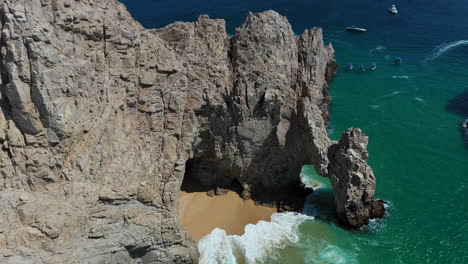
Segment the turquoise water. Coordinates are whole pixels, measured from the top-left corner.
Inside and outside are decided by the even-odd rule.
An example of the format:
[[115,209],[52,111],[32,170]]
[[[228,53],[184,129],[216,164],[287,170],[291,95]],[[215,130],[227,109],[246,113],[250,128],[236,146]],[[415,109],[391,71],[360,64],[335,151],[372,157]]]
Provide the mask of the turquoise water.
[[[128,0],[124,2],[135,17],[147,27],[159,27],[177,20],[194,21],[199,14],[208,13],[212,17],[226,17],[229,34],[243,21],[247,12],[273,9],[287,16],[297,34],[312,26],[323,26],[326,40],[334,44],[338,64],[344,66],[351,60],[355,65],[377,63],[378,67],[374,72],[346,71],[342,66],[329,86],[333,99],[330,106],[331,118],[329,133],[333,139],[339,139],[341,132],[350,127],[360,127],[370,138],[369,148],[370,162],[377,178],[377,196],[390,202],[386,219],[372,223],[369,227],[355,231],[345,230],[334,224],[330,189],[325,184],[306,204],[306,212],[317,217],[313,220],[307,220],[299,227],[300,241],[276,252],[277,256],[267,263],[359,263],[363,264],[428,263],[468,264],[468,146],[460,128],[460,122],[468,117],[468,44],[468,25],[468,0],[402,1],[336,1],[302,1],[192,1],[178,2],[174,1]],[[369,28],[368,34],[355,34],[344,32],[343,28],[353,24]],[[394,2],[401,13],[394,17],[385,11]],[[396,55],[404,59],[401,65],[391,64]],[[306,177],[313,177],[313,170],[306,167],[303,172]]]
[[[377,61],[378,69],[374,72],[365,72],[340,70],[330,86],[333,102],[330,108],[332,120],[329,126],[329,134],[334,139],[339,139],[342,131],[349,127],[360,127],[369,137],[370,164],[373,168],[377,178],[377,196],[390,202],[389,214],[383,222],[377,223],[369,230],[358,232],[346,231],[327,221],[317,220],[306,222],[301,226],[302,240],[298,247],[283,250],[281,259],[272,263],[286,263],[291,259],[298,263],[468,263],[468,225],[467,196],[468,156],[459,127],[461,120],[468,117],[466,110],[468,103],[465,96],[453,99],[466,93],[468,85],[468,48],[460,47],[441,55],[438,59],[427,61],[434,53],[432,48],[401,47],[403,44],[372,40],[363,41],[355,36],[346,36],[346,32],[327,35],[334,44],[339,65],[346,65],[348,61],[367,64]],[[396,55],[404,57],[403,65],[395,65],[390,62]],[[320,256],[324,251],[328,254],[320,261]]]

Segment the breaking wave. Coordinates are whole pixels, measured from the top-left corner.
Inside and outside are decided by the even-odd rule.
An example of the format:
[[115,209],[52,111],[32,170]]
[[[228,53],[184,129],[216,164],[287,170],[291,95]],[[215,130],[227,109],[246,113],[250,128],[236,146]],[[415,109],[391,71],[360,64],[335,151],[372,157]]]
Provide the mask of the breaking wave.
[[287,212],[285,213],[276,213],[272,215],[271,222],[260,221],[254,225],[250,224],[245,227],[245,232],[242,236],[234,235],[227,235],[224,230],[217,228],[198,242],[198,249],[200,253],[200,264],[230,264],[241,263],[252,264],[262,262],[267,257],[273,257],[277,254],[278,250],[295,243],[299,241],[298,226],[306,220],[313,219],[313,217],[301,214]]
[[390,215],[391,207],[392,207],[391,203],[387,202],[383,204],[385,209],[385,214],[384,218],[380,219],[371,219],[369,220],[369,224],[358,229],[360,230],[360,231],[368,233],[375,233],[380,231],[384,229],[386,225],[387,221],[386,220]]
[[[301,177],[305,185],[315,190],[308,196],[301,213],[286,212],[272,214],[271,222],[261,221],[254,225],[250,224],[245,227],[245,232],[242,236],[234,235],[227,235],[224,230],[217,228],[199,241],[198,248],[200,255],[199,264],[242,264],[275,263],[331,264],[358,264],[358,253],[347,247],[342,247],[336,244],[333,232],[327,231],[328,222],[336,218],[330,179],[319,176],[312,165],[302,166]],[[290,262],[287,256],[280,255],[281,250],[292,245],[301,257],[294,262]],[[370,225],[362,229],[363,232],[375,232],[381,230],[385,224],[383,220],[371,220]],[[301,238],[299,227],[305,235]]]
[[452,42],[443,44],[435,48],[433,52],[425,59],[426,63],[428,61],[434,60],[438,58],[447,52],[457,47],[465,45],[468,45],[468,40],[460,40]]

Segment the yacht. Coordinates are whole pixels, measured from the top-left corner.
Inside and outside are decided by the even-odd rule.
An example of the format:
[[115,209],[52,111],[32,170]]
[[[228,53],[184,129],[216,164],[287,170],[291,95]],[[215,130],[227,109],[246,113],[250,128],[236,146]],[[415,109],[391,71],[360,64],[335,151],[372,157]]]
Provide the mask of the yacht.
[[398,10],[397,10],[395,5],[392,5],[392,7],[388,9],[389,12],[393,14],[398,14]]

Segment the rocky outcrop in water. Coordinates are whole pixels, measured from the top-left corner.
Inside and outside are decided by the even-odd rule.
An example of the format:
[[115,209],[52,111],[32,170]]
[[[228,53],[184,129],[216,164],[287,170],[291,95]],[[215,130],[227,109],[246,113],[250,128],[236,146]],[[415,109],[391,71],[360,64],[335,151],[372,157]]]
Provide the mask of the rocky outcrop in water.
[[370,218],[383,218],[385,210],[383,201],[374,199],[375,185],[375,177],[371,168],[367,165],[368,153],[366,149],[368,142],[368,137],[364,135],[360,129],[349,129],[343,133],[339,142],[330,147],[329,156],[330,162],[328,175],[333,185],[333,190],[337,213],[341,221],[346,225],[352,227],[359,227],[368,224]]
[[161,29],[147,30],[133,20],[122,4],[112,0],[44,0],[38,1],[0,0],[1,35],[0,70],[0,263],[160,263],[194,263],[198,257],[195,244],[181,228],[176,210],[179,191],[184,178],[190,178],[208,189],[229,187],[234,184],[240,185],[244,197],[267,203],[278,203],[290,208],[297,207],[306,194],[298,177],[302,164],[313,164],[321,175],[327,176],[329,168],[328,148],[332,144],[325,130],[329,98],[326,80],[331,78],[336,68],[331,45],[324,46],[320,29],[307,30],[299,37],[295,36],[287,19],[272,11],[249,15],[231,40],[227,35],[224,21],[203,16],[195,23],[176,23]]

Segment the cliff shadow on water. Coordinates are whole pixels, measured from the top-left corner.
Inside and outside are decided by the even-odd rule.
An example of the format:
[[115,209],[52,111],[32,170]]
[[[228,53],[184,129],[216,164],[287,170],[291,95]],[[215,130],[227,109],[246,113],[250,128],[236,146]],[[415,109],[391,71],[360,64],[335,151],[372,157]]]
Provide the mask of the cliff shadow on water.
[[312,192],[308,195],[301,213],[313,217],[317,220],[329,223],[333,223],[338,226],[345,228],[345,226],[342,226],[337,214],[332,185],[329,178],[321,176],[319,174],[315,169],[313,165],[303,165],[300,176],[303,183]]
[[467,90],[462,93],[456,96],[449,100],[445,107],[446,111],[457,115],[463,119],[460,122],[459,128],[460,134],[461,137],[464,142],[465,147],[468,151],[468,128],[463,126],[465,124],[465,120],[468,120],[468,90]]

